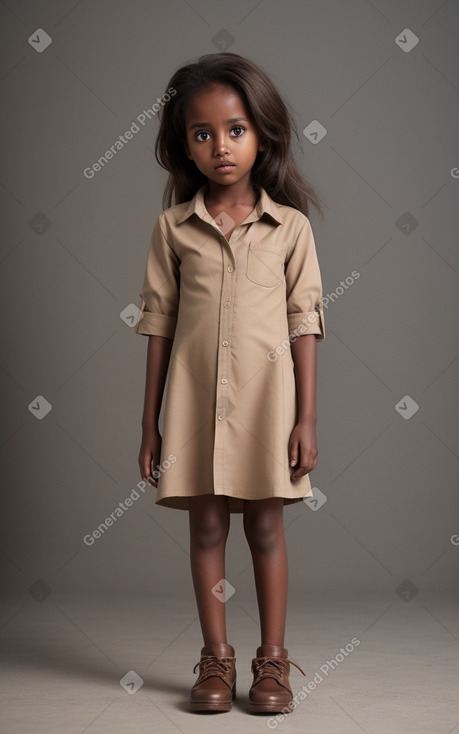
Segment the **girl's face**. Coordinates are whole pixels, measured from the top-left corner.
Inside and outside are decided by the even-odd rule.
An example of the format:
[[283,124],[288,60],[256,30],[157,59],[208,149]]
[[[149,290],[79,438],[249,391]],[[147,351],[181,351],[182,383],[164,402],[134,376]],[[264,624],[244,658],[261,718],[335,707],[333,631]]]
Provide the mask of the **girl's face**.
[[[224,186],[229,186],[246,179],[249,183],[250,173],[258,152],[265,149],[260,142],[259,134],[252,121],[244,104],[233,88],[219,84],[212,84],[195,93],[185,106],[186,139],[183,143],[188,157],[195,162],[198,169],[211,181]],[[220,164],[221,160],[229,164],[223,167]]]

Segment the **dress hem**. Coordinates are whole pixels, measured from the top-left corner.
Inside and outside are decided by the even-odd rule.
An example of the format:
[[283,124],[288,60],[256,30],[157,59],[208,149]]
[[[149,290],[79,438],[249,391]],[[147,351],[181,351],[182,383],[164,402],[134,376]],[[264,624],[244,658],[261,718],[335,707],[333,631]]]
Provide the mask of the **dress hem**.
[[[173,509],[189,510],[189,505],[188,500],[190,496],[184,495],[170,495],[155,499],[155,504]],[[243,513],[244,499],[250,499],[222,494],[214,496],[223,496],[227,497],[229,510],[230,513]],[[313,497],[313,493],[311,491],[300,497],[283,497],[279,495],[272,495],[256,499],[267,499],[270,497],[276,497],[284,500],[284,506],[302,501],[307,498]],[[210,493],[202,493],[206,494]]]

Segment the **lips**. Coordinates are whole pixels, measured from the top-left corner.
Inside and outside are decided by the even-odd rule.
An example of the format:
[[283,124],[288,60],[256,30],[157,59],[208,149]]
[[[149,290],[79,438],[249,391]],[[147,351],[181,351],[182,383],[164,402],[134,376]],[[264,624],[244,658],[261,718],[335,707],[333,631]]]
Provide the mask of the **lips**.
[[233,166],[233,168],[235,164],[229,161],[224,161],[226,160],[222,161],[215,167],[217,168]]

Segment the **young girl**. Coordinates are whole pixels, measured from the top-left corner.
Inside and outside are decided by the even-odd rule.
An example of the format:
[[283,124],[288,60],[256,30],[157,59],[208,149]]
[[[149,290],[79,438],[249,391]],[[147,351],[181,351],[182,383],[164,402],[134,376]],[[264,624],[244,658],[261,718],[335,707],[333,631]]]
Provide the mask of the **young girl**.
[[[291,661],[284,645],[288,571],[282,507],[313,495],[308,474],[316,465],[316,343],[325,339],[321,278],[308,212],[309,202],[322,214],[320,198],[295,167],[290,146],[293,118],[267,75],[251,61],[233,53],[215,53],[179,69],[170,80],[155,149],[156,161],[169,172],[162,212],[155,223],[148,253],[137,333],[148,336],[145,397],[139,465],[142,477],[157,488],[156,504],[189,511],[191,569],[203,638],[198,678],[192,688],[189,706],[192,711],[229,711],[236,692],[235,650],[226,640],[225,607],[228,589],[225,577],[225,549],[231,512],[242,512],[244,532],[252,555],[262,640],[252,661],[253,682],[248,695],[251,712],[280,712],[292,701],[289,673]],[[162,436],[158,424],[167,373],[169,379]]]

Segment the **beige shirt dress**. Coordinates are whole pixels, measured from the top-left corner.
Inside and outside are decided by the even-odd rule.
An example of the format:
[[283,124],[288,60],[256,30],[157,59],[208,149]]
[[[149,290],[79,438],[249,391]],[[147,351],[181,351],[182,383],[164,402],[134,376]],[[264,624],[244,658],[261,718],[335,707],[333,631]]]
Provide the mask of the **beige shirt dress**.
[[155,223],[148,251],[139,317],[134,330],[140,335],[159,335],[173,340],[164,397],[164,419],[156,503],[168,507],[187,510],[189,496],[206,494],[227,495],[229,512],[243,512],[243,501],[282,496],[286,505],[313,495],[308,474],[292,482],[290,478],[295,469],[289,466],[288,442],[298,417],[296,385],[290,341],[304,334],[315,334],[318,341],[325,340],[321,277],[310,220],[296,209],[275,203],[263,188],[258,189],[258,200],[251,214],[233,232],[228,242],[224,235],[235,223],[224,211],[214,221],[205,207],[206,182],[191,201],[170,207],[161,213]]

